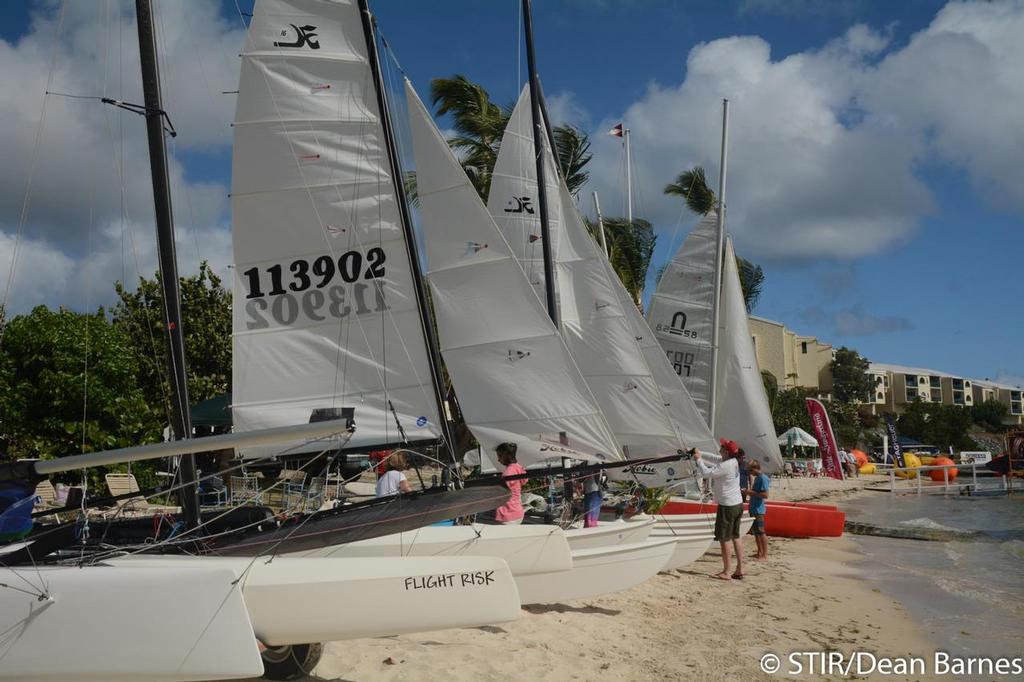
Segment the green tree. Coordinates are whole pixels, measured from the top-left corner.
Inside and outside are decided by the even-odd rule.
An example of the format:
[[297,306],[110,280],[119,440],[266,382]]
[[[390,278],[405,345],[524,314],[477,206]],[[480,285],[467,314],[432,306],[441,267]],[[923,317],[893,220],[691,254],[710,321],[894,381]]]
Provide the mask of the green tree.
[[871,378],[867,373],[870,364],[868,360],[859,355],[856,351],[845,347],[840,347],[835,352],[835,356],[831,363],[831,370],[833,381],[833,393],[836,401],[847,403],[863,402],[867,396],[873,391],[873,383]]
[[[431,83],[431,99],[437,116],[451,115],[455,135],[447,141],[456,152],[464,169],[480,196],[486,201],[501,140],[513,107],[501,107],[493,102],[485,88],[458,73],[452,77],[434,79]],[[585,168],[592,158],[589,139],[586,133],[571,124],[553,127],[554,149],[558,163],[571,193],[575,194],[587,180],[589,175]]]
[[897,427],[900,434],[913,438],[927,444],[936,446],[943,450],[953,447],[955,449],[971,449],[976,446],[968,434],[972,423],[972,411],[959,406],[930,403],[916,400],[907,406],[906,412],[898,418]]
[[770,411],[774,414],[774,405],[779,392],[778,380],[769,370],[761,370],[762,381],[769,404]]
[[[647,274],[652,259],[657,237],[650,223],[642,219],[634,219],[631,226],[625,218],[606,218],[603,220],[609,261],[621,281],[636,303],[640,304]],[[599,240],[597,223],[587,220],[587,226],[595,240]]]
[[8,323],[0,359],[0,434],[8,442],[10,456],[48,458],[140,444],[160,439],[162,421],[160,415],[149,408],[137,383],[139,368],[129,337],[107,320],[102,310],[92,314],[75,313],[67,310],[52,311],[41,305],[28,314],[14,317]]
[[[680,174],[674,182],[667,185],[663,190],[666,195],[683,197],[686,207],[698,215],[706,215],[717,205],[717,198],[714,191],[707,185],[704,168],[696,166]],[[748,313],[752,313],[763,290],[765,276],[762,267],[736,255],[736,262],[745,304]]]
[[795,387],[778,391],[772,406],[772,416],[777,436],[796,425],[809,433],[813,433],[813,427],[806,406],[806,397],[812,397],[812,391],[801,387]]
[[974,422],[984,427],[994,431],[1000,431],[1005,428],[1003,421],[1009,411],[1006,404],[991,398],[983,402],[975,405],[971,409],[971,415]]
[[[231,293],[224,288],[221,280],[204,260],[197,275],[180,278],[182,318],[190,400],[194,403],[231,391]],[[167,418],[170,400],[167,376],[168,362],[164,334],[163,301],[159,277],[157,273],[152,279],[140,278],[137,289],[129,292],[120,281],[114,285],[120,299],[113,311],[113,324],[131,340],[131,349],[139,368],[139,383],[148,404]]]

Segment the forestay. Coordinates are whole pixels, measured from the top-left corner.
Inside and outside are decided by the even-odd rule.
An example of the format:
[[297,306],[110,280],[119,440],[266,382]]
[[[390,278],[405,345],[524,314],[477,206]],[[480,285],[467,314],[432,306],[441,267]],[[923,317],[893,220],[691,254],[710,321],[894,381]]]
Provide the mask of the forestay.
[[782,458],[760,370],[757,361],[731,238],[727,237],[722,282],[719,365],[716,389],[716,415],[717,435],[735,440],[746,452],[749,458],[759,459],[767,473],[782,470]]
[[666,267],[648,307],[647,320],[672,367],[682,381],[706,423],[708,418],[709,389],[711,378],[711,346],[715,280],[716,240],[716,215],[713,211],[706,214],[688,236]]
[[[620,297],[621,282],[606,266],[607,261],[583,223],[570,192],[555,167],[555,159],[545,137],[541,152],[548,170],[546,174],[550,211],[549,231],[554,251],[561,330],[571,353],[616,438],[631,458],[676,453],[684,445],[671,423],[663,399],[627,319],[627,309],[636,306]],[[504,132],[493,176],[487,208],[526,271],[543,273],[539,239],[533,238],[542,233],[539,214],[533,210],[538,192],[529,86],[525,86]]]
[[309,0],[258,0],[244,49],[235,124],[232,195],[234,260],[233,417],[236,431],[308,422],[315,411],[346,406],[355,407],[356,433],[349,447],[401,443],[398,423],[411,442],[437,439],[440,432],[425,338],[411,273],[411,255],[404,236],[360,15],[354,1],[316,2]]
[[[501,442],[510,441],[519,444],[519,461],[526,466],[565,456],[606,462],[621,459],[616,442],[563,341],[515,257],[430,116],[410,85],[406,83],[416,163],[418,196],[428,263],[428,276],[438,328],[440,346],[468,426],[485,449],[491,451]],[[561,433],[565,434],[568,447],[557,446]]]

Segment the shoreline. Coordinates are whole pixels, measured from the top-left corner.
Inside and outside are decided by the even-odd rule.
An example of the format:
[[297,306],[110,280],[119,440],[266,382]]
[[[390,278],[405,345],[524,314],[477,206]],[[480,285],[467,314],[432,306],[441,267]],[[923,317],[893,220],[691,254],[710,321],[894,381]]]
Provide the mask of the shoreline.
[[[930,656],[936,645],[901,604],[865,579],[858,567],[868,559],[853,540],[845,537],[802,540],[771,538],[768,562],[749,562],[745,580],[721,582],[710,577],[721,568],[717,546],[684,570],[663,573],[626,592],[599,598],[525,608],[520,620],[506,625],[330,643],[311,680],[429,680],[444,677],[461,682],[480,680],[588,680],[624,677],[665,680],[693,679],[716,680],[812,679],[808,676],[767,675],[759,669],[761,656],[769,652],[783,656],[795,651],[867,651],[879,656]],[[822,479],[774,479],[777,500],[837,503],[865,493],[860,490],[871,478],[840,482]],[[752,554],[750,541],[745,542],[745,551]],[[935,679],[927,674],[913,679]]]

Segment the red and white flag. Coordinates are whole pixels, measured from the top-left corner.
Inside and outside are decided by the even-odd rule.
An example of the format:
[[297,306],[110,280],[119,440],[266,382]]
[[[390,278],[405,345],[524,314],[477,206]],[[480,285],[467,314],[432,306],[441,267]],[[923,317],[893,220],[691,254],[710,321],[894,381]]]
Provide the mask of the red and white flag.
[[608,133],[609,135],[619,137],[623,137],[624,131],[623,124],[619,123],[612,129]]
[[816,399],[807,398],[806,403],[819,447],[819,453],[822,459],[823,471],[829,476],[836,479],[843,480],[844,476],[838,448],[832,428],[824,405]]

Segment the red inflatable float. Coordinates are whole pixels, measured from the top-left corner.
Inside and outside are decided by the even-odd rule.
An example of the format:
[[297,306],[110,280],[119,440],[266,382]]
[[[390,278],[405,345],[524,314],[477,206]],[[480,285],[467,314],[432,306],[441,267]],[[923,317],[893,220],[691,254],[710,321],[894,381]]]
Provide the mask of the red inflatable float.
[[[945,481],[944,474],[944,470],[931,470],[928,472],[932,481],[941,483]],[[932,462],[932,466],[955,465],[954,461],[947,457],[940,456],[935,458]],[[954,468],[946,469],[949,483],[955,481],[958,475],[958,470]]]
[[[838,537],[842,535],[845,522],[845,513],[834,506],[813,504],[769,501],[765,522],[766,532],[769,536],[801,538],[812,537]],[[670,515],[681,514],[714,513],[717,509],[717,504],[678,499],[672,499],[663,506],[659,513]]]

